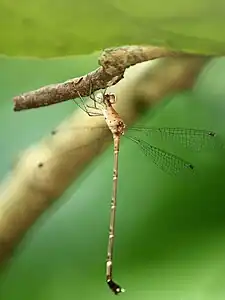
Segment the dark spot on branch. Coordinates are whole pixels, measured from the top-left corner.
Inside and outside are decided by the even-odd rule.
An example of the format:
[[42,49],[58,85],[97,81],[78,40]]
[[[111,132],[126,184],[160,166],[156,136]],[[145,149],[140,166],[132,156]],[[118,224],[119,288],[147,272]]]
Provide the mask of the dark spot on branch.
[[55,135],[57,132],[57,130],[52,130],[51,133],[51,135]]

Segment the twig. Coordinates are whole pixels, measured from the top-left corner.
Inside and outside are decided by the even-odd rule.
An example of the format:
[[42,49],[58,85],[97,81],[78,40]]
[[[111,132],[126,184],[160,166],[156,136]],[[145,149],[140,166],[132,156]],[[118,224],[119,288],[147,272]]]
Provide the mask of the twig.
[[99,59],[99,63],[100,67],[94,71],[82,77],[72,79],[62,83],[45,86],[39,89],[14,97],[14,111],[18,111],[22,110],[47,106],[79,97],[78,92],[82,97],[89,96],[90,90],[90,80],[92,83],[92,92],[114,85],[122,79],[126,68],[139,63],[146,61],[168,56],[173,56],[179,53],[177,53],[164,48],[149,46],[128,46],[126,47],[122,47],[110,49],[105,49]]

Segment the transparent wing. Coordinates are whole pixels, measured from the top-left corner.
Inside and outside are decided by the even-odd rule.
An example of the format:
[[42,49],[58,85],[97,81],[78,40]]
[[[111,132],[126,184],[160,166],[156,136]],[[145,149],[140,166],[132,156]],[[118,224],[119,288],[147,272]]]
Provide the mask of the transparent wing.
[[205,130],[178,128],[166,128],[168,127],[160,128],[153,128],[133,127],[127,131],[132,132],[138,133],[137,132],[144,134],[146,136],[154,136],[154,134],[158,134],[162,140],[173,140],[180,143],[185,147],[193,151],[200,151],[204,148],[208,148],[212,149],[216,147],[223,147],[223,145],[215,132]]
[[147,143],[147,142],[140,139],[128,136],[127,137],[138,145],[146,156],[150,156],[153,162],[162,170],[167,173],[171,175],[175,175],[184,169],[187,169],[193,171],[194,167],[192,164],[175,155],[153,146]]
[[[132,127],[127,130],[127,132],[131,137],[133,134],[137,137],[137,133],[140,138],[145,137],[158,137],[162,140],[166,141],[173,141],[179,143],[186,148],[192,151],[200,151],[204,148],[208,150],[219,149],[224,149],[224,146],[218,135],[215,132],[211,131],[195,129],[187,128],[189,129],[183,128],[170,128],[164,127],[160,128],[154,127]],[[83,126],[81,127],[70,127],[63,130],[90,130],[94,132],[96,130],[101,130],[103,134],[109,130],[106,124],[102,126],[88,127]]]

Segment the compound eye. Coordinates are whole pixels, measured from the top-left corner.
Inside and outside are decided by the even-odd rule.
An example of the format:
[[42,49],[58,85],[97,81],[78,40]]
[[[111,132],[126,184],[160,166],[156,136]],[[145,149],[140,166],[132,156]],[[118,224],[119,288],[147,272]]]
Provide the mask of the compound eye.
[[116,95],[114,93],[110,93],[109,96],[109,100],[111,104],[115,104],[116,102]]

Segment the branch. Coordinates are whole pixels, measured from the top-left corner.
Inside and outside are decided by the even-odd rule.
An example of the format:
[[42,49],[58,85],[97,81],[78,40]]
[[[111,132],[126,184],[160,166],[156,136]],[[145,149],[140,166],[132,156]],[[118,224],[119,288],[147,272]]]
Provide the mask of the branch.
[[18,111],[28,109],[51,105],[79,97],[79,94],[84,97],[90,95],[90,90],[93,92],[97,90],[106,88],[119,82],[123,78],[125,70],[131,66],[142,62],[168,56],[173,56],[179,53],[162,48],[150,46],[129,46],[125,47],[122,47],[105,50],[99,59],[99,63],[100,67],[94,71],[82,77],[72,79],[62,83],[45,86],[37,90],[33,91],[14,97],[14,111]]
[[[25,234],[28,230],[41,215],[57,198],[61,196],[71,183],[78,178],[86,166],[110,144],[111,136],[109,130],[104,136],[102,130],[96,129],[105,125],[104,119],[96,117],[91,118],[82,111],[78,109],[72,116],[61,124],[57,129],[54,135],[48,136],[37,145],[34,145],[25,152],[11,173],[0,186],[0,263],[2,263],[11,256],[14,250]],[[207,62],[207,58],[195,57],[184,57],[177,59],[167,58],[161,62],[152,67],[148,63],[135,66],[125,73],[124,80],[120,82],[117,86],[110,88],[112,92],[115,92],[118,100],[116,108],[124,119],[127,125],[130,125],[139,118],[137,101],[150,107],[161,100],[165,95],[190,87],[194,84],[194,80]],[[73,130],[77,127],[81,127],[82,130]],[[172,74],[172,76],[167,77],[167,74]],[[149,93],[147,98],[145,93]],[[84,129],[89,127],[89,131]]]

